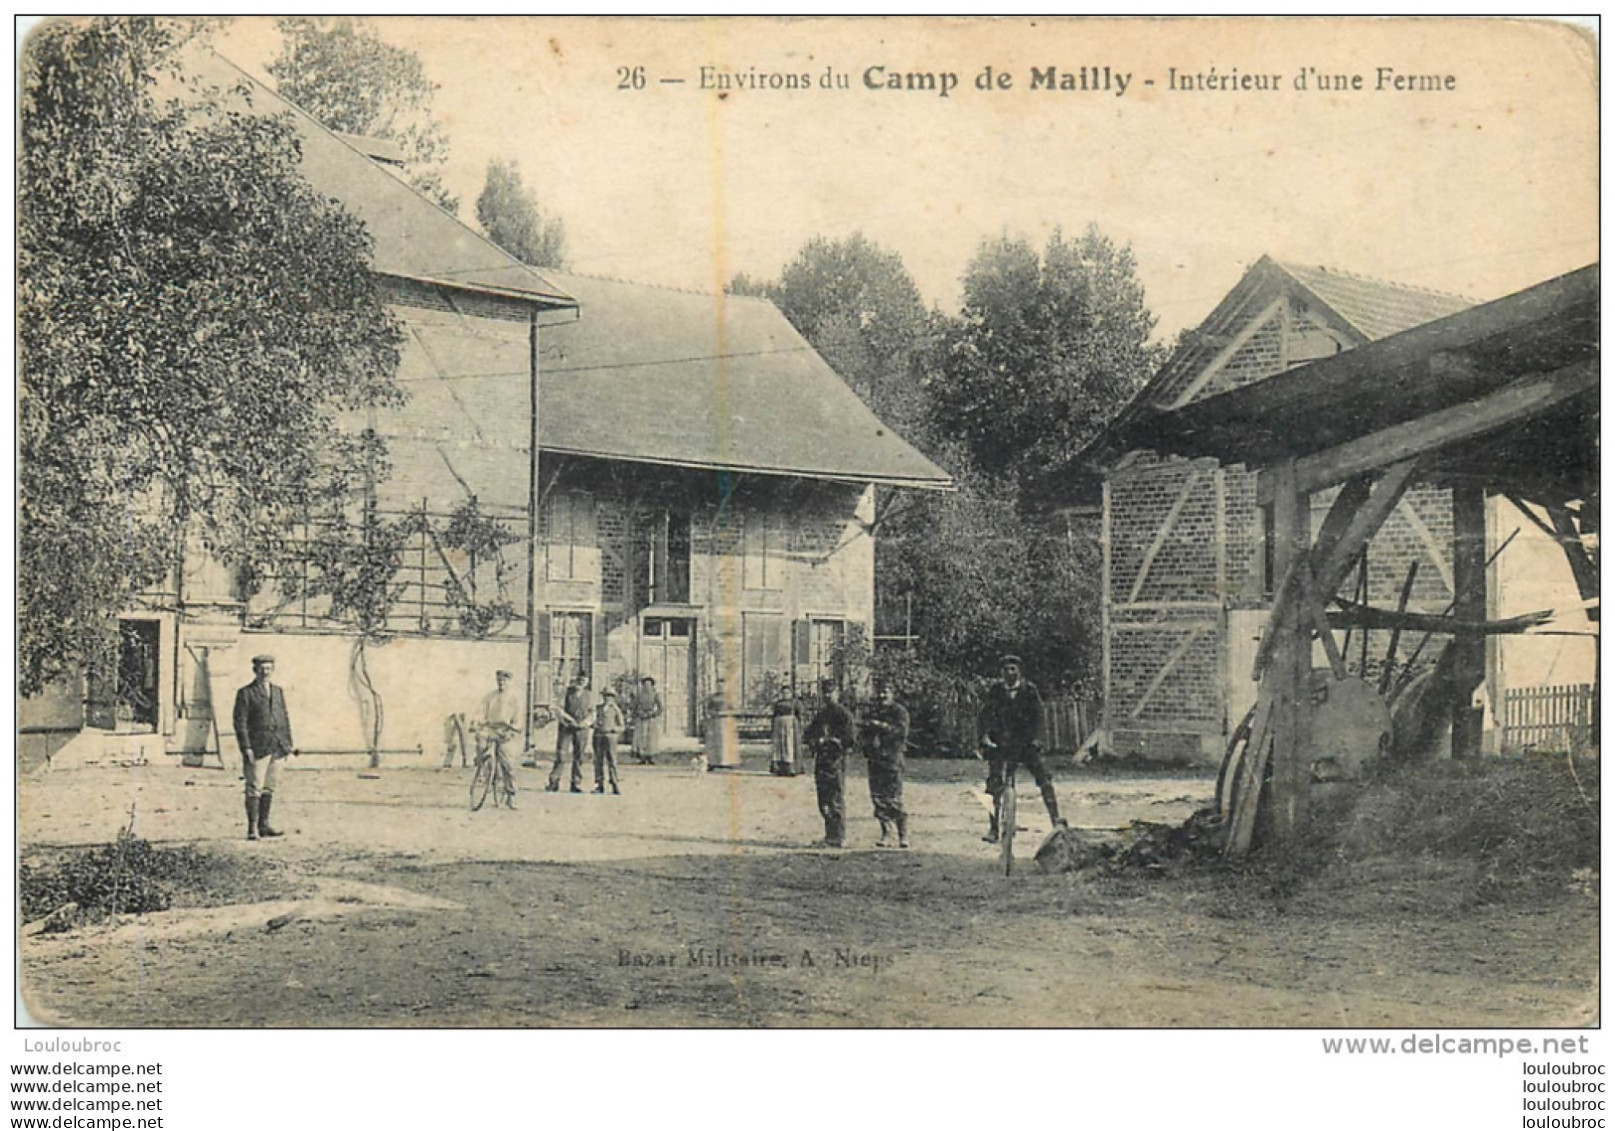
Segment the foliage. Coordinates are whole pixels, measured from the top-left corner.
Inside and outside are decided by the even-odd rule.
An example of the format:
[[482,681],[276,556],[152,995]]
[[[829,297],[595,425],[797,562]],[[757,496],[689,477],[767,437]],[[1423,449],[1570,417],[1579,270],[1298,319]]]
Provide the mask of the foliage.
[[966,441],[974,461],[988,473],[1014,473],[1024,485],[1080,448],[1147,378],[1161,360],[1160,350],[1147,342],[1156,321],[1146,307],[1130,247],[1118,247],[1093,225],[1081,237],[1069,241],[1057,229],[1040,255],[1025,239],[998,238],[984,243],[965,272],[962,314],[948,327],[938,370],[932,374],[931,390],[939,428]]
[[409,183],[448,211],[457,211],[459,201],[445,189],[442,177],[449,144],[442,124],[432,115],[431,106],[436,88],[417,54],[385,43],[362,19],[297,17],[279,20],[277,27],[282,37],[281,51],[268,66],[281,94],[334,131],[395,141],[405,153],[405,169]]
[[491,240],[520,261],[534,267],[562,270],[566,267],[565,233],[563,221],[558,217],[546,215],[539,207],[532,191],[526,187],[515,162],[495,159],[489,162],[484,187],[476,202],[477,221]]
[[[901,669],[901,683],[938,702],[964,702],[973,683],[1007,650],[1019,653],[1045,692],[1090,695],[1098,681],[1100,568],[1096,531],[1053,524],[1026,505],[1026,491],[1048,467],[1068,458],[1141,384],[1161,356],[1147,341],[1155,321],[1145,308],[1130,253],[1092,227],[1073,241],[1056,232],[1041,255],[1024,240],[1002,238],[985,242],[964,276],[964,307],[956,319],[927,312],[899,257],[858,236],[842,241],[810,239],[775,282],[736,275],[730,293],[767,296],[878,414],[953,476],[958,490],[945,496],[920,493],[884,501],[877,539],[876,599],[878,630],[890,635],[900,623],[916,637],[913,656],[879,652],[874,666]],[[930,709],[911,701],[919,715]]]
[[[45,930],[67,929],[80,924],[98,922],[117,914],[142,914],[182,906],[214,906],[306,894],[306,883],[285,877],[277,866],[258,858],[249,859],[218,854],[194,845],[155,846],[125,827],[112,844],[66,850],[19,862],[17,894],[21,921],[31,922],[48,917]],[[58,917],[52,914],[70,903],[76,910]]]
[[918,289],[899,256],[856,233],[842,241],[812,237],[783,270],[778,282],[755,280],[741,273],[730,280],[729,293],[769,298],[875,413],[912,440],[918,440],[927,423],[919,366],[937,331],[937,319],[925,309]]
[[392,402],[401,337],[368,272],[369,239],[359,223],[303,181],[292,121],[243,111],[246,90],[207,90],[185,79],[180,54],[196,30],[185,23],[141,17],[50,23],[28,38],[22,62],[19,182],[20,687],[25,694],[105,655],[112,617],[135,593],[164,581],[188,535],[231,564],[272,558],[285,550],[284,532],[309,506],[347,492],[365,459],[364,442],[340,433],[337,413]]
[[70,857],[54,868],[24,864],[19,865],[18,894],[22,921],[36,921],[68,903],[78,904],[80,921],[96,921],[109,915],[167,910],[172,904],[171,881],[198,865],[196,849],[161,850],[123,828],[112,845],[97,847]]
[[[467,576],[475,580],[480,562],[499,555],[504,547],[521,540],[507,525],[481,512],[477,498],[472,496],[455,508],[440,531],[428,532],[442,547],[464,553],[468,560]],[[516,616],[515,607],[501,596],[491,600],[482,600],[451,571],[447,582],[445,600],[455,609],[462,631],[473,637],[483,637],[508,625]]]

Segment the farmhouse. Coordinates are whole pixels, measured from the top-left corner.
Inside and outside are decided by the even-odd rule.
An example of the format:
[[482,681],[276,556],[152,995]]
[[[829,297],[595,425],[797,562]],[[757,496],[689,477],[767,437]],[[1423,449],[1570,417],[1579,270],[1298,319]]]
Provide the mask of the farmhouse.
[[[1256,399],[1262,386],[1287,372],[1470,308],[1466,299],[1263,257],[1251,268],[1094,444],[1074,462],[1066,501],[1098,510],[1104,553],[1103,643],[1104,715],[1098,741],[1120,754],[1136,752],[1216,764],[1258,695],[1252,672],[1282,568],[1275,539],[1273,496],[1262,491],[1255,466],[1157,446],[1144,423],[1235,392]],[[1452,548],[1455,503],[1447,480],[1413,482],[1398,498],[1341,583],[1342,595],[1360,604],[1444,615],[1456,599]],[[1484,695],[1491,724],[1507,682],[1572,682],[1572,672],[1590,679],[1593,649],[1587,640],[1567,652],[1565,641],[1512,641],[1487,647]],[[1562,597],[1569,577],[1557,545],[1500,494],[1484,502],[1489,555],[1521,530],[1493,564],[1491,606],[1496,611],[1512,598],[1496,582],[1508,572],[1534,574],[1544,544],[1551,551],[1549,592]],[[1389,682],[1387,669],[1409,660],[1412,642],[1396,656],[1389,629],[1359,629],[1343,638],[1345,664],[1376,687]],[[1289,424],[1254,413],[1239,423],[1253,438],[1283,448]],[[1311,494],[1312,525],[1320,524],[1337,492],[1333,484]],[[1326,411],[1353,418],[1371,407],[1347,397]],[[1103,480],[1097,493],[1079,476],[1098,468]]]
[[[305,550],[285,577],[260,568],[229,572],[196,548],[168,586],[120,616],[117,670],[90,675],[84,688],[58,688],[38,703],[36,743],[48,750],[67,743],[87,758],[221,751],[233,757],[229,704],[255,653],[274,653],[300,748],[309,756],[377,751],[385,758],[441,749],[446,715],[473,708],[499,668],[533,673],[530,705],[550,704],[575,672],[588,673],[597,687],[653,675],[661,685],[670,740],[692,736],[709,697],[739,709],[837,672],[845,647],[871,630],[877,487],[947,489],[949,478],[877,419],[768,302],[531,270],[414,192],[387,169],[382,149],[333,134],[297,111],[305,175],[364,221],[374,239],[374,271],[407,336],[399,377],[407,403],[352,422],[385,438],[389,452],[363,503],[371,540],[388,548],[384,607],[363,629],[320,582],[320,553],[330,548],[334,519],[313,514],[287,537]],[[276,113],[289,106],[258,87],[254,107]]]

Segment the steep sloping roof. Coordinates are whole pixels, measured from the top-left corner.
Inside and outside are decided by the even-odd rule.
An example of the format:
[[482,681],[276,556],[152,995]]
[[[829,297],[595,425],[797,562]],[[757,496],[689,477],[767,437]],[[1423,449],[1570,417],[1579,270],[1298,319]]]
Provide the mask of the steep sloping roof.
[[1265,255],[1255,262],[1198,327],[1184,334],[1181,344],[1138,393],[1117,413],[1097,438],[1039,487],[1040,496],[1064,502],[1089,499],[1097,493],[1096,470],[1132,449],[1126,438],[1134,435],[1138,421],[1173,406],[1250,322],[1260,316],[1274,300],[1287,295],[1300,298],[1356,348],[1474,306],[1476,300],[1361,276],[1329,268],[1281,262]]
[[1368,341],[1375,341],[1474,306],[1475,299],[1397,284],[1318,266],[1308,266],[1275,261],[1280,269],[1306,288],[1333,312],[1352,326]]
[[[1463,412],[1475,428],[1455,431],[1420,477],[1438,482],[1450,476],[1550,502],[1595,497],[1598,487],[1600,268],[1595,264],[1497,300],[1435,320],[1375,342],[1176,409],[1159,409],[1140,415],[1116,441],[1121,446],[1192,458],[1206,457],[1258,467],[1334,449],[1365,436],[1377,437],[1406,422]],[[1497,420],[1479,414],[1477,405],[1506,391],[1514,398]],[[1380,444],[1386,462],[1407,458],[1407,451]]]
[[[880,421],[767,300],[691,292],[555,272],[556,283],[581,301],[581,317],[549,324],[540,330],[540,446],[543,451],[675,466],[938,489],[951,487],[949,476]],[[508,332],[446,312],[419,311],[409,314],[416,349],[409,350],[401,380],[411,395],[408,405],[379,422],[389,441],[403,498],[457,497],[471,489],[488,505],[519,506],[527,497],[528,400],[527,339],[511,325]]]
[[1236,285],[1197,328],[1185,334],[1179,347],[1131,402],[1141,407],[1162,407],[1174,400],[1217,355],[1226,342],[1279,295],[1289,294],[1305,299],[1358,346],[1473,306],[1475,300],[1369,278],[1320,266],[1305,266],[1262,257],[1248,269]]
[[265,114],[292,113],[302,150],[302,172],[313,188],[337,200],[366,226],[374,241],[372,267],[376,272],[460,289],[504,295],[553,307],[575,305],[571,297],[535,269],[524,265],[372,160],[352,141],[329,130],[225,58],[210,51],[195,52],[193,67],[198,76],[229,91],[245,84],[253,111]]

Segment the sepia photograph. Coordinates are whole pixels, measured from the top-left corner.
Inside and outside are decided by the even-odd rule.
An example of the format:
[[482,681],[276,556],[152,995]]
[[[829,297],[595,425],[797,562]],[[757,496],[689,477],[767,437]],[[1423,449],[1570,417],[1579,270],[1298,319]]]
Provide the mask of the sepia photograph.
[[1491,1038],[1500,1125],[1568,1126],[1529,1072],[1584,1064],[1600,1015],[1598,39],[1595,20],[594,17],[126,17],[17,21],[16,1022],[46,1062],[102,1031],[319,1030],[469,1030],[1087,1030],[1135,1040],[1314,1029],[1305,1072],[1339,1054]]

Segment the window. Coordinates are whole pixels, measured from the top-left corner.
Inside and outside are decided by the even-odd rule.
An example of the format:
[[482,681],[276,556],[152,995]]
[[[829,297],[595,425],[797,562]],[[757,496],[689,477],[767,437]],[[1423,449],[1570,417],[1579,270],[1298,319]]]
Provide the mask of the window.
[[548,580],[587,580],[586,552],[596,546],[594,500],[590,495],[570,493],[553,496],[546,505],[545,544],[546,576]]
[[647,595],[650,603],[689,603],[690,597],[691,521],[689,515],[665,511],[657,512],[647,527]]
[[592,676],[593,654],[593,615],[586,612],[554,612],[549,615],[549,655],[554,693],[558,701],[573,678],[581,671]]
[[753,709],[760,709],[772,703],[790,682],[789,638],[786,618],[779,613],[743,613],[742,685],[744,706]]
[[839,653],[845,637],[845,621],[829,619],[814,619],[809,622],[808,639],[808,662],[812,669],[812,678],[815,682],[828,678],[840,685],[842,678],[839,662]]
[[743,584],[747,590],[779,590],[784,588],[784,566],[785,530],[781,518],[775,514],[753,513],[746,516],[742,530],[743,546]]

